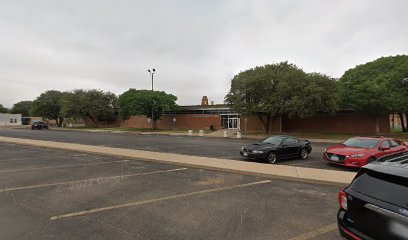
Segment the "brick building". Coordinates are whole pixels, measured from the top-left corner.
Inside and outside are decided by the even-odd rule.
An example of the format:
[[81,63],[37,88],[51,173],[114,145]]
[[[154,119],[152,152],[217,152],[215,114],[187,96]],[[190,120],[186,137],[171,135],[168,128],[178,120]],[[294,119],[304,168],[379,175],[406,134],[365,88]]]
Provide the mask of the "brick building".
[[[161,118],[157,123],[157,128],[162,129],[170,129],[185,130],[190,129],[195,130],[214,129],[212,130],[231,129],[252,132],[264,132],[264,128],[258,116],[243,116],[233,111],[228,105],[222,104],[208,104],[208,98],[204,96],[201,105],[187,106],[182,106],[176,111],[164,112]],[[348,109],[350,110],[341,110],[334,114],[317,114],[312,117],[304,118],[294,117],[281,117],[274,121],[269,128],[271,132],[283,132],[290,133],[309,132],[332,133],[374,134],[376,131],[376,121],[374,117],[361,113]],[[138,128],[151,128],[152,124],[145,116],[133,116],[126,120],[120,120],[118,117],[112,121],[99,123],[98,127],[115,127]],[[379,119],[380,133],[390,133],[390,125],[389,116],[384,116]],[[96,127],[94,123],[89,119],[85,119],[85,126],[90,127]]]
[[[175,129],[182,130],[191,129],[195,130],[204,129],[212,129],[216,130],[225,129],[233,129],[254,132],[263,132],[264,128],[258,116],[243,116],[231,110],[228,105],[220,104],[212,104],[208,105],[208,99],[203,97],[202,105],[186,106],[181,106],[177,111],[171,112],[164,112],[161,118],[157,123],[158,129]],[[339,110],[335,115],[325,114],[317,114],[312,117],[305,118],[293,117],[279,117],[270,127],[270,132],[285,132],[289,133],[302,132],[343,133],[368,134],[375,133],[375,118],[352,110]],[[121,122],[120,126],[124,127],[141,128],[150,128],[151,124],[146,117],[140,116],[134,116],[129,119]],[[390,133],[390,127],[388,115],[379,119],[381,133]]]

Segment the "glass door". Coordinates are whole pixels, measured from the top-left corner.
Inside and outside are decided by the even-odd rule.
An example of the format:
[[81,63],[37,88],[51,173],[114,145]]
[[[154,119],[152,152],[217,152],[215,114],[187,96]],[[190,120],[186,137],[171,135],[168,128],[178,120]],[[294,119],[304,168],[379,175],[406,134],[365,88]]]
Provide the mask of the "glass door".
[[231,129],[237,129],[238,127],[238,118],[229,118],[228,121],[228,128]]

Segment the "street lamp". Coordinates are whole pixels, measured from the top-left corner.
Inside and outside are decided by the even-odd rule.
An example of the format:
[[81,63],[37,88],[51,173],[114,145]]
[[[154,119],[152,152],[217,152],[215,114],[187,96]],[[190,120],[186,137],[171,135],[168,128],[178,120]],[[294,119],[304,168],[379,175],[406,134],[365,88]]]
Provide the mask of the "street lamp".
[[151,83],[152,87],[152,92],[153,90],[153,82],[155,71],[154,67],[151,71],[149,68],[148,72],[149,72],[151,76],[151,80],[152,84]]
[[[152,70],[148,69],[149,74],[150,72],[151,78],[152,92],[152,94],[154,90],[153,87],[153,83],[155,71],[154,67]],[[153,98],[152,111],[152,115],[151,113],[152,119],[152,131],[154,131],[154,100]]]

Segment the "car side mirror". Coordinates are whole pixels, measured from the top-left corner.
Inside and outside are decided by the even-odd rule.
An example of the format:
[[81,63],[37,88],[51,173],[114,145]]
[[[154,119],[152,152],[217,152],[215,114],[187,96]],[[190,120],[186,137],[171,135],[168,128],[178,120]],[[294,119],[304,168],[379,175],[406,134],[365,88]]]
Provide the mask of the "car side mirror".
[[381,152],[382,151],[385,151],[390,150],[390,147],[388,146],[382,146],[384,147],[380,147]]

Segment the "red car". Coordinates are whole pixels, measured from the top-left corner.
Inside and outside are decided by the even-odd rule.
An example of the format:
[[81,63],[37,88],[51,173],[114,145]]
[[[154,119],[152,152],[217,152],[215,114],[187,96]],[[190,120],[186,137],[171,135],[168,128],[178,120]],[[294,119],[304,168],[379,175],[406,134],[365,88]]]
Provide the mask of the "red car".
[[355,137],[347,140],[341,144],[335,145],[328,148],[324,151],[323,155],[323,159],[331,163],[344,166],[358,168],[381,157],[400,152],[408,151],[408,146],[400,140],[391,138],[377,137]]

